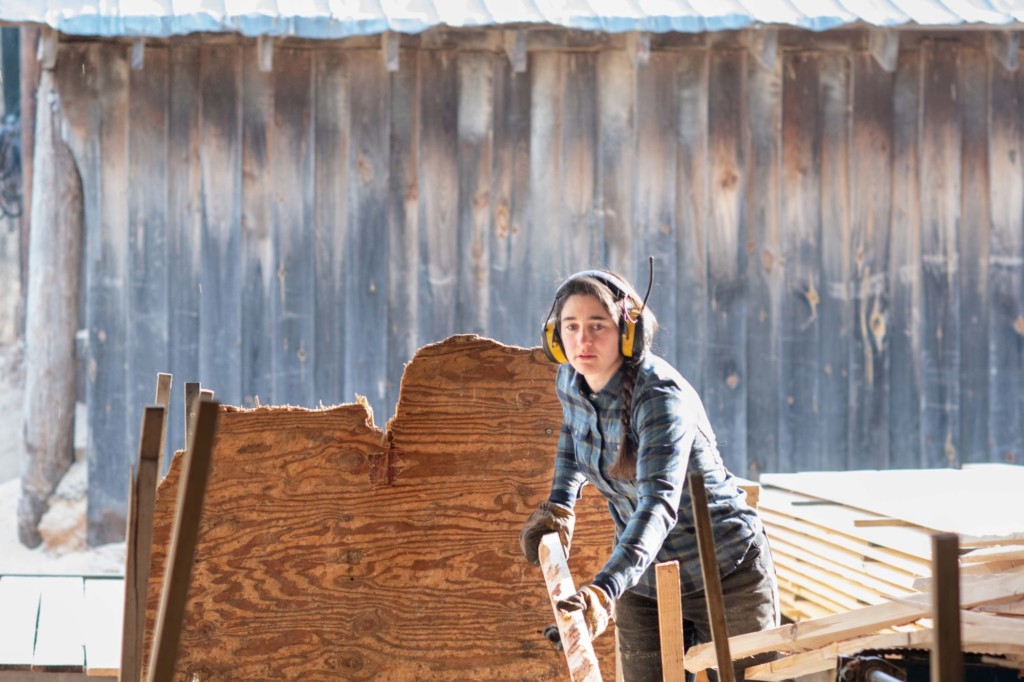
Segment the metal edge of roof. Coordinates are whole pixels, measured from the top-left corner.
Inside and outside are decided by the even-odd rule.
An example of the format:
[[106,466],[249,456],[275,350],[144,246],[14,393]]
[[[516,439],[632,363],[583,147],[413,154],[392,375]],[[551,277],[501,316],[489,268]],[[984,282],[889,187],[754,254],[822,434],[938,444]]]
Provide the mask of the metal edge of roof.
[[[382,12],[375,17],[338,19],[330,16],[293,16],[255,12],[230,16],[204,12],[168,15],[130,15],[91,13],[52,13],[45,16],[7,16],[4,0],[0,0],[0,21],[16,23],[41,23],[68,35],[108,37],[140,37],[163,38],[194,33],[236,33],[249,37],[265,36],[316,39],[336,39],[392,32],[415,34],[439,27],[466,28],[499,27],[509,25],[498,21],[472,18],[456,27],[433,17],[429,19],[412,16],[388,16]],[[813,15],[795,10],[782,21],[766,22],[748,12],[730,11],[717,15],[694,12],[674,15],[609,16],[579,12],[565,16],[533,17],[514,26],[553,26],[591,32],[618,33],[636,31],[659,33],[674,32],[688,33],[717,32],[765,26],[790,27],[819,32],[855,25],[865,25],[896,29],[959,27],[1005,28],[1019,24],[1021,18],[1011,11],[988,10],[984,15],[988,21],[974,21],[949,11],[948,3],[924,3],[945,10],[940,14],[923,14],[918,11],[908,12],[907,4],[922,5],[914,0],[882,0],[894,11],[873,23],[851,12],[852,0],[839,0],[840,11],[830,15]],[[929,21],[942,17],[938,24]]]

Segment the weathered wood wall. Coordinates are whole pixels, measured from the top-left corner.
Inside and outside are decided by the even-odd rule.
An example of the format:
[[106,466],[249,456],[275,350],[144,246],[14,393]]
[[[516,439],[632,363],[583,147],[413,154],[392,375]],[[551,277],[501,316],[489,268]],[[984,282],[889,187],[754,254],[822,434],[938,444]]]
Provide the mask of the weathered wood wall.
[[[387,434],[371,425],[365,407],[353,404],[322,410],[264,408],[248,411],[221,408],[174,679],[235,680],[553,680],[567,677],[565,658],[545,641],[542,630],[554,621],[541,570],[525,562],[517,542],[522,523],[549,491],[561,413],[554,391],[554,367],[537,351],[504,347],[489,340],[463,337],[423,348],[410,363],[402,383],[401,404]],[[577,584],[590,580],[610,553],[614,530],[602,496],[587,490],[580,504],[569,564]],[[182,463],[179,454],[159,489],[154,522],[154,550],[147,600],[147,648],[151,642],[167,558]],[[610,631],[595,642],[605,679],[614,679],[614,638]]]
[[[777,58],[766,68],[732,34],[653,36],[649,60],[636,60],[626,37],[531,30],[526,72],[513,70],[498,33],[471,31],[404,36],[398,71],[388,72],[378,39],[275,44],[272,71],[261,71],[254,40],[184,38],[147,46],[142,70],[129,68],[130,46],[119,43],[67,43],[59,51],[61,93],[86,195],[91,527],[122,509],[142,404],[150,400],[156,371],[171,371],[178,383],[198,379],[228,404],[331,404],[366,395],[381,422],[393,411],[403,365],[418,347],[456,333],[479,333],[507,343],[533,346],[556,283],[578,268],[606,264],[645,284],[647,255],[657,260],[651,304],[664,326],[656,345],[703,394],[730,468],[751,478],[761,471],[936,466],[975,461],[1022,461],[1024,447],[1024,170],[1021,166],[1024,79],[991,55],[985,33],[905,33],[893,73],[874,61],[865,33],[782,33]],[[179,399],[172,406],[170,445],[183,443]]]

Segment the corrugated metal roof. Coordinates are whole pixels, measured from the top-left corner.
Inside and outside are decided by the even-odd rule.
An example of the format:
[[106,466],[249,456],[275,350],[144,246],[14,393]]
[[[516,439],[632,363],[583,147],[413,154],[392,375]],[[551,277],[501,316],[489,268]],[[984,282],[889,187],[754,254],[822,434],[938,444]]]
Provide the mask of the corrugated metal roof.
[[1024,0],[0,0],[0,20],[45,24],[67,34],[110,36],[141,36],[160,37],[197,32],[234,32],[246,35],[296,36],[308,38],[336,38],[393,31],[415,34],[436,26],[465,27],[547,24],[589,31],[712,32],[765,24],[783,25],[821,31],[861,22],[881,27],[944,26],[979,25],[997,27],[1024,21]]

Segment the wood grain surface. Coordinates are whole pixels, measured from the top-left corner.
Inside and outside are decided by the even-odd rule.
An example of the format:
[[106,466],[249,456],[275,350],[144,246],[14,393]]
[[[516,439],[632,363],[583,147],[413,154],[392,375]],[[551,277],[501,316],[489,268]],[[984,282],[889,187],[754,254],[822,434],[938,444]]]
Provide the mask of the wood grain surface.
[[[517,536],[526,517],[548,493],[561,414],[553,388],[554,368],[538,350],[522,350],[473,336],[462,336],[422,348],[407,367],[396,414],[386,434],[374,426],[366,407],[352,403],[319,410],[293,408],[221,409],[182,634],[176,678],[203,680],[429,680],[554,680],[566,676],[564,657],[547,643],[541,632],[552,621],[543,575],[521,557]],[[569,566],[580,583],[589,581],[611,550],[612,529],[602,497],[590,492],[581,500]],[[158,491],[147,621],[147,657],[174,510],[173,503],[183,461],[179,451]],[[615,671],[611,631],[596,641],[597,655],[609,680]]]

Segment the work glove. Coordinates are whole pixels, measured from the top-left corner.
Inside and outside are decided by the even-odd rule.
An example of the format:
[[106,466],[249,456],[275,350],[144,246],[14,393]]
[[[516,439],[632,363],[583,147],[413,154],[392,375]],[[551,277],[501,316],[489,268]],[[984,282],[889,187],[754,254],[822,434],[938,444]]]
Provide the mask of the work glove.
[[520,546],[525,557],[532,565],[539,565],[538,547],[543,536],[553,532],[558,532],[564,552],[568,557],[575,520],[574,511],[569,507],[544,500],[539,506],[528,518],[520,534]]
[[609,623],[614,617],[614,602],[603,589],[592,584],[584,586],[573,595],[557,602],[556,606],[560,611],[568,613],[581,611],[592,640],[605,631]]

